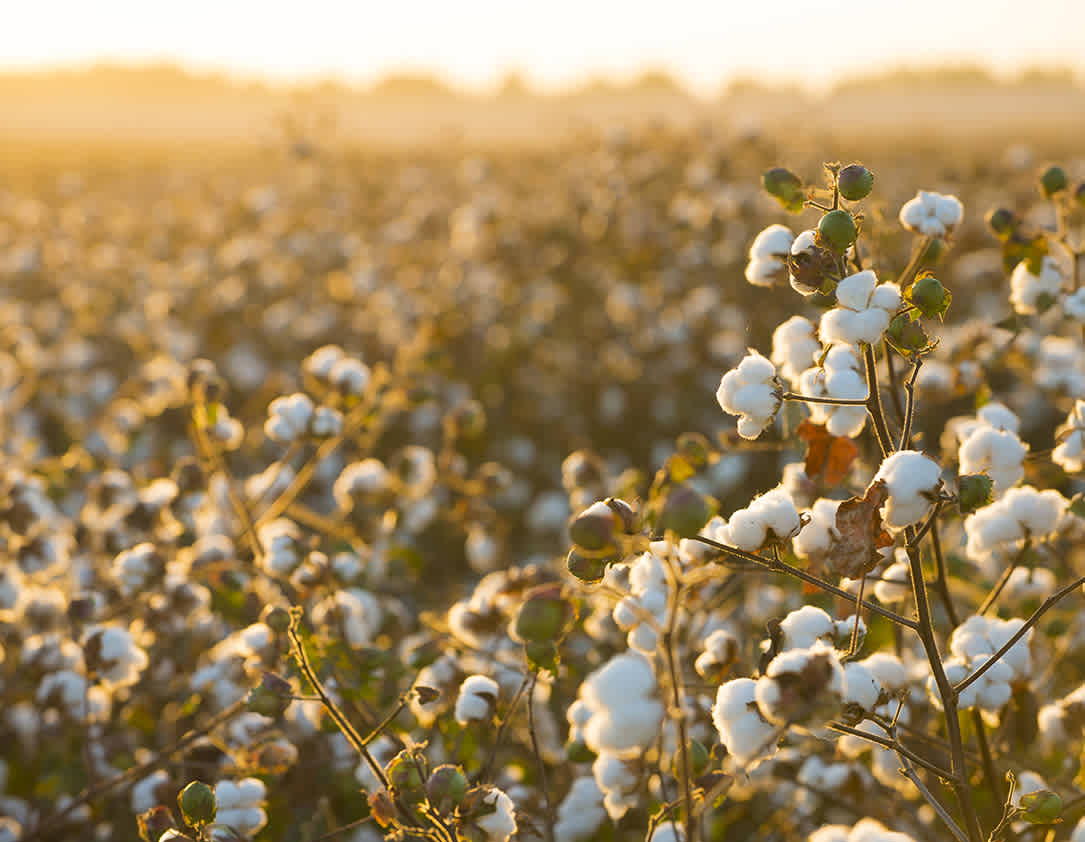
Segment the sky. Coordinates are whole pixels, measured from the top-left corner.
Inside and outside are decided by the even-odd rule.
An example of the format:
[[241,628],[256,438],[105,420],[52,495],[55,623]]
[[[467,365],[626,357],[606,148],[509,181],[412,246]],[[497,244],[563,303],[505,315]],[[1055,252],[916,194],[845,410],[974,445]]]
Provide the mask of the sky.
[[597,75],[623,81],[648,68],[667,70],[696,91],[709,94],[734,77],[797,82],[814,90],[840,78],[893,66],[979,62],[1006,76],[1026,66],[1071,66],[1085,76],[1085,0],[637,0],[187,0],[34,0],[9,3],[0,26],[0,70],[69,66],[107,60],[129,63],[170,60],[194,69],[224,71],[241,77],[288,81],[330,77],[363,84],[395,71],[431,71],[462,87],[485,91],[510,70],[519,71],[535,86],[552,91]]

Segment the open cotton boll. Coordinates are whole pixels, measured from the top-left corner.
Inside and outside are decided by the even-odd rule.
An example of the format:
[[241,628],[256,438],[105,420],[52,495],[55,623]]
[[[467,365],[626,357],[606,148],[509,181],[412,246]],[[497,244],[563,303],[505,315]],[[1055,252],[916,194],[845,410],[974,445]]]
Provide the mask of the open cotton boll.
[[943,237],[959,224],[963,217],[963,205],[955,196],[920,190],[917,196],[905,203],[899,213],[899,220],[905,229],[929,237]]
[[874,595],[881,602],[885,604],[893,604],[906,599],[912,594],[908,560],[897,560],[884,570],[874,586]]
[[805,605],[800,608],[787,614],[779,624],[781,651],[797,648],[806,649],[814,645],[817,641],[832,642],[835,637],[835,622],[823,609],[810,605]]
[[973,431],[961,445],[958,452],[961,474],[985,473],[992,479],[994,494],[1000,494],[1020,481],[1024,476],[1024,461],[1029,448],[1013,432],[982,426]]
[[775,744],[778,731],[759,711],[756,701],[756,681],[749,678],[738,678],[725,683],[719,687],[712,711],[712,718],[721,742],[740,767],[747,767],[763,755],[775,751]]
[[[828,397],[853,400],[866,399],[868,392],[865,377],[854,348],[849,345],[834,345],[825,355],[820,367],[813,367],[800,374],[799,385],[801,393],[814,397]],[[810,403],[811,421],[824,424],[830,435],[852,437],[859,435],[866,424],[867,414],[866,406],[844,406],[815,403]]]
[[754,499],[746,508],[736,511],[729,519],[727,528],[732,543],[738,548],[748,552],[755,552],[767,543],[787,541],[799,531],[801,524],[799,514],[790,496],[781,486],[777,487]]
[[745,273],[748,282],[756,286],[772,286],[787,276],[787,268],[786,259],[794,239],[793,233],[785,225],[773,224],[761,231],[755,238],[749,250],[749,260]]
[[[950,640],[950,650],[953,655],[964,658],[992,655],[1008,642],[1024,625],[1024,620],[1019,618],[1009,620],[973,615],[953,631]],[[1008,666],[1017,680],[1027,680],[1031,673],[1031,657],[1029,647],[1033,632],[1031,628],[1001,657],[1000,662]]]
[[1063,309],[1067,317],[1071,318],[1080,322],[1085,322],[1085,286],[1062,298]]
[[476,819],[475,823],[486,835],[486,842],[507,842],[516,831],[515,806],[510,797],[503,791],[494,787],[483,799],[484,803],[493,807],[493,811]]
[[594,835],[607,817],[603,804],[604,794],[592,775],[584,775],[574,780],[567,794],[558,807],[554,830],[555,842],[578,842]]
[[314,403],[305,393],[295,393],[289,396],[276,397],[268,406],[268,417],[264,426],[265,434],[274,441],[288,443],[304,436],[307,432],[314,413]]
[[1017,567],[1011,571],[1010,575],[1005,584],[1002,595],[1005,600],[1012,603],[1020,603],[1030,601],[1040,601],[1055,592],[1057,585],[1056,577],[1053,571],[1045,568],[1037,568]]
[[861,661],[851,661],[844,666],[844,705],[853,705],[866,712],[873,711],[882,692],[882,688],[875,674]]
[[628,761],[612,753],[604,752],[598,754],[592,766],[593,775],[600,790],[604,793],[603,804],[608,816],[615,821],[621,819],[629,809],[637,804],[635,793],[638,782],[638,776]]
[[756,680],[755,697],[759,710],[770,722],[779,726],[799,725],[819,727],[840,712],[844,694],[844,671],[835,652],[830,646],[820,642],[807,649],[793,649],[780,653],[770,662],[763,675]]
[[1064,279],[1058,263],[1054,258],[1048,256],[1043,258],[1040,274],[1033,274],[1029,269],[1026,261],[1019,262],[1011,275],[1010,281],[1011,287],[1010,301],[1017,313],[1024,315],[1033,315],[1038,314],[1055,302],[1062,289]]
[[978,562],[996,561],[1020,550],[1027,538],[1042,540],[1055,531],[1061,518],[1069,506],[1069,501],[1053,489],[1039,491],[1029,485],[1009,489],[1000,499],[965,518],[964,526],[967,537],[966,552],[970,558]]
[[836,292],[838,306],[824,313],[819,323],[819,340],[825,345],[837,343],[852,344],[862,342],[873,344],[879,342],[901,300],[899,287],[892,283],[878,284],[875,273],[871,270],[865,270],[844,278],[838,285]]
[[752,350],[740,363],[738,367],[727,372],[722,377],[716,396],[721,409],[728,414],[739,416],[737,428],[740,435],[748,439],[756,439],[773,420],[781,404],[781,388],[773,365],[767,358]]
[[[891,831],[879,822],[870,818],[863,818],[850,829],[844,825],[828,825],[817,830],[809,836],[807,842],[916,842],[912,837],[904,833]],[[898,778],[904,777],[898,774]]]
[[939,465],[921,452],[910,450],[901,450],[890,455],[882,463],[873,481],[884,481],[889,495],[884,508],[884,522],[889,528],[900,529],[919,522],[930,512],[941,486],[941,469]]
[[801,316],[795,315],[780,324],[773,332],[771,360],[775,365],[780,375],[791,384],[795,384],[803,371],[810,367],[822,351],[822,347],[816,336],[816,329],[812,322]]
[[831,547],[834,536],[838,534],[835,525],[835,520],[840,501],[818,498],[808,512],[809,520],[792,540],[792,545],[795,553],[798,557],[809,560],[823,560]]
[[659,824],[648,838],[647,842],[685,842],[685,832],[683,828],[674,821],[667,821]]
[[655,739],[663,719],[664,708],[658,697],[658,685],[650,662],[641,653],[627,652],[615,656],[602,667],[591,673],[581,686],[579,696],[592,714],[583,727],[584,742],[595,752],[608,752],[621,756],[636,756]]
[[266,799],[266,791],[264,783],[256,778],[246,778],[236,781],[222,780],[215,787],[215,795],[217,810],[211,836],[216,840],[230,840],[232,830],[244,837],[252,836],[266,825],[268,819],[262,805]]
[[1056,439],[1058,443],[1052,454],[1052,460],[1068,473],[1079,473],[1085,470],[1085,401],[1077,400],[1073,408],[1062,425],[1056,429]]
[[460,725],[466,725],[473,721],[487,721],[493,715],[495,706],[500,693],[499,687],[496,681],[486,676],[475,674],[467,677],[461,684],[455,707],[455,718]]

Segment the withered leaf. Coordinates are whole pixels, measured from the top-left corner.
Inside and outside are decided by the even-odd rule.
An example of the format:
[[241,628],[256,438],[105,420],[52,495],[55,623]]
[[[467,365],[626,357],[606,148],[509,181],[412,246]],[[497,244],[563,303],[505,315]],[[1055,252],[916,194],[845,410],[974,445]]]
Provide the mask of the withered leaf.
[[824,425],[816,424],[807,419],[800,423],[796,434],[808,444],[804,467],[804,471],[811,480],[816,480],[820,477],[822,483],[828,487],[834,487],[846,478],[854,461],[859,455],[858,447],[850,438],[831,435]]
[[835,526],[836,530],[831,542],[828,557],[835,572],[853,579],[859,578],[870,572],[881,559],[878,550],[892,545],[893,540],[883,528],[880,510],[888,498],[888,490],[884,481],[878,480],[870,485],[862,497],[853,497],[841,502],[837,510]]

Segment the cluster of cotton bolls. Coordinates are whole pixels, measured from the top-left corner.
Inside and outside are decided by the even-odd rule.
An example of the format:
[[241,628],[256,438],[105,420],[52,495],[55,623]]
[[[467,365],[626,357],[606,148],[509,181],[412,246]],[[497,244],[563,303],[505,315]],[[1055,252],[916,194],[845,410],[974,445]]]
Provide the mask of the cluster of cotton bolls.
[[970,559],[986,569],[993,569],[1010,562],[1030,541],[1041,542],[1049,538],[1056,532],[1070,502],[1054,489],[1040,491],[1031,486],[1021,486],[1009,489],[1002,497],[965,518],[964,527],[967,538],[966,551]]
[[[995,663],[958,695],[961,708],[976,708],[997,725],[1000,712],[1010,699],[1015,687],[1025,687],[1032,678],[1032,663],[1029,645],[1032,637],[1032,630],[1028,629]],[[950,640],[950,658],[945,661],[946,676],[956,684],[968,678],[1005,645],[1025,625],[1022,619],[1004,620],[973,615],[953,631]],[[933,676],[929,681],[929,691],[935,704],[940,704]]]

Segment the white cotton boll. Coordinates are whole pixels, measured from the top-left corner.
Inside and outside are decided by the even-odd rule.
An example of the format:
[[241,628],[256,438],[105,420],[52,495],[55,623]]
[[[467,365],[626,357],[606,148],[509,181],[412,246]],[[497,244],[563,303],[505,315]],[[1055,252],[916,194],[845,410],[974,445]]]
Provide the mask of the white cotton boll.
[[996,430],[990,427],[979,427],[973,431],[961,445],[958,452],[961,474],[986,473],[993,481],[994,493],[1000,494],[1020,481],[1024,476],[1024,460],[1029,448],[1013,432]]
[[899,220],[904,228],[912,232],[931,237],[943,237],[959,224],[963,217],[963,206],[957,197],[920,190],[917,196],[905,203],[899,213]]
[[774,748],[777,731],[759,712],[755,698],[756,682],[748,678],[739,678],[720,685],[712,712],[713,723],[719,735],[721,742],[739,766],[746,767]]
[[751,285],[763,287],[773,287],[778,280],[786,276],[787,266],[785,261],[776,257],[769,257],[765,258],[751,258],[745,269],[745,278]]
[[0,816],[0,842],[19,842],[23,834],[22,824],[14,818],[10,816]]
[[[800,390],[803,394],[848,399],[865,399],[867,395],[867,386],[855,349],[848,345],[835,345],[825,354],[821,368],[811,368],[800,375]],[[861,432],[866,423],[867,413],[865,406],[836,406],[816,403],[808,404],[813,422],[825,424],[829,433],[835,436],[855,437]]]
[[1070,838],[1070,842],[1085,842],[1085,817],[1082,817],[1075,826]]
[[816,328],[809,320],[796,314],[781,324],[773,331],[771,360],[775,365],[781,376],[790,383],[794,384],[805,370],[810,367],[821,352],[822,348],[816,337]]
[[997,430],[1003,430],[1018,434],[1020,425],[1019,416],[1001,402],[993,401],[986,404],[977,411],[976,415],[978,420]]
[[598,786],[604,794],[603,805],[609,817],[616,822],[636,803],[636,799],[632,797],[638,783],[637,776],[626,761],[614,754],[603,752],[598,755],[592,766],[593,775]]
[[838,284],[836,294],[838,306],[824,313],[819,324],[819,340],[826,345],[837,343],[851,344],[862,342],[873,344],[879,341],[900,301],[899,287],[891,283],[878,285],[875,273],[871,270],[865,270],[847,277]]
[[1011,572],[1003,590],[1003,597],[1010,602],[1040,601],[1055,592],[1057,584],[1054,572],[1045,568],[1032,568],[1018,567]]
[[889,495],[884,508],[885,525],[894,529],[900,529],[918,522],[928,514],[932,507],[941,485],[940,477],[941,469],[937,463],[918,451],[902,450],[892,454],[883,461],[874,479],[884,481]]
[[756,438],[771,422],[779,408],[781,401],[779,396],[780,388],[773,363],[755,351],[751,351],[740,363],[738,367],[723,374],[716,396],[721,409],[728,414],[739,416],[738,431],[745,438]]
[[315,351],[302,361],[302,370],[319,379],[327,379],[332,367],[346,355],[339,345],[325,345]]
[[627,645],[632,649],[646,655],[650,655],[654,653],[658,646],[659,636],[657,631],[643,622],[630,632],[627,637]]
[[1016,312],[1023,315],[1036,315],[1055,301],[1061,291],[1064,280],[1058,262],[1053,258],[1048,256],[1043,258],[1042,266],[1039,275],[1033,274],[1029,269],[1026,261],[1019,262],[1011,275],[1011,289],[1010,300]]
[[334,386],[347,395],[362,396],[370,380],[370,369],[359,360],[348,357],[344,357],[335,362],[328,371],[327,379]]
[[836,289],[836,295],[837,303],[842,307],[856,311],[866,309],[877,286],[877,279],[875,273],[871,270],[865,270],[849,276],[840,281]]
[[1068,473],[1079,473],[1085,470],[1085,401],[1077,400],[1072,410],[1067,417],[1064,423],[1056,429],[1056,438],[1057,444],[1052,454],[1052,459]]
[[663,706],[658,697],[658,689],[651,663],[641,654],[628,652],[616,656],[590,675],[580,687],[580,697],[592,712],[592,716],[582,729],[585,743],[596,752],[606,751],[620,756],[636,756],[655,738],[663,718]]
[[866,711],[873,711],[882,689],[880,684],[873,672],[861,662],[852,661],[844,666],[844,703],[849,704],[854,704]]
[[748,552],[759,550],[767,541],[787,541],[800,530],[801,524],[798,511],[786,490],[778,486],[753,500],[746,508],[736,511],[728,521],[727,528],[731,540],[735,546]]
[[834,537],[837,533],[835,525],[836,514],[840,501],[821,498],[814,502],[813,507],[808,511],[809,521],[792,540],[793,550],[798,557],[810,560],[823,558],[830,548]]
[[148,665],[149,659],[145,651],[137,645],[130,631],[120,626],[97,626],[87,631],[83,638],[84,651],[90,651],[91,645],[97,649],[97,671],[99,679],[108,690],[129,686],[137,682],[141,673]]
[[835,635],[835,625],[833,620],[823,609],[809,605],[805,605],[789,613],[780,623],[780,630],[782,637],[782,649],[807,649],[820,640],[831,642]]
[[593,776],[587,775],[574,780],[568,793],[559,805],[554,826],[555,842],[579,842],[594,835],[601,826],[607,815],[603,805],[604,794],[596,782]]
[[816,830],[808,837],[807,842],[849,842],[849,828],[844,825],[826,825]]
[[289,396],[276,397],[268,406],[268,418],[264,426],[266,435],[275,441],[286,443],[291,442],[305,435],[313,416],[314,408],[312,400],[304,393],[295,393]]
[[160,791],[164,791],[169,783],[169,774],[163,770],[157,770],[148,776],[142,779],[133,786],[130,795],[130,802],[132,811],[137,814],[142,813],[166,801],[165,798],[160,797]]
[[371,644],[379,631],[383,616],[379,602],[373,594],[358,588],[337,589],[313,608],[312,617],[314,624],[321,626],[329,625],[340,633],[352,648],[361,648]]
[[877,652],[860,662],[872,673],[881,686],[890,692],[894,693],[906,687],[909,682],[908,670],[898,656],[884,652]]
[[315,437],[324,438],[336,436],[342,432],[343,426],[343,418],[342,413],[335,409],[322,406],[315,410],[310,426],[310,431]]
[[500,789],[494,788],[483,798],[484,803],[496,807],[495,811],[474,820],[477,825],[486,835],[486,842],[507,842],[517,829],[515,817],[515,805],[509,796]]
[[465,726],[473,721],[486,721],[492,716],[499,693],[499,686],[493,679],[486,676],[476,674],[467,677],[461,684],[455,707],[455,717],[458,723]]
[[1085,322],[1085,287],[1083,287],[1064,297],[1062,302],[1064,311],[1068,317],[1076,320]]
[[[799,724],[821,725],[838,713],[844,695],[844,674],[843,669],[833,649],[820,641],[808,649],[792,649],[780,653],[770,662],[763,676],[756,681],[755,696],[759,710],[770,722],[780,726]],[[801,696],[797,696],[793,689],[796,683],[801,684]]]
[[341,509],[349,512],[353,507],[354,499],[358,496],[379,494],[388,488],[391,476],[387,469],[380,460],[371,457],[346,466],[335,481],[333,487],[333,495]]
[[911,588],[909,572],[909,565],[907,561],[896,561],[883,571],[879,580],[874,585],[874,595],[879,601],[886,604],[893,604],[907,599],[911,594]]
[[465,543],[465,555],[472,569],[478,572],[487,572],[496,569],[500,548],[496,540],[485,527],[479,524],[473,524],[469,527]]

